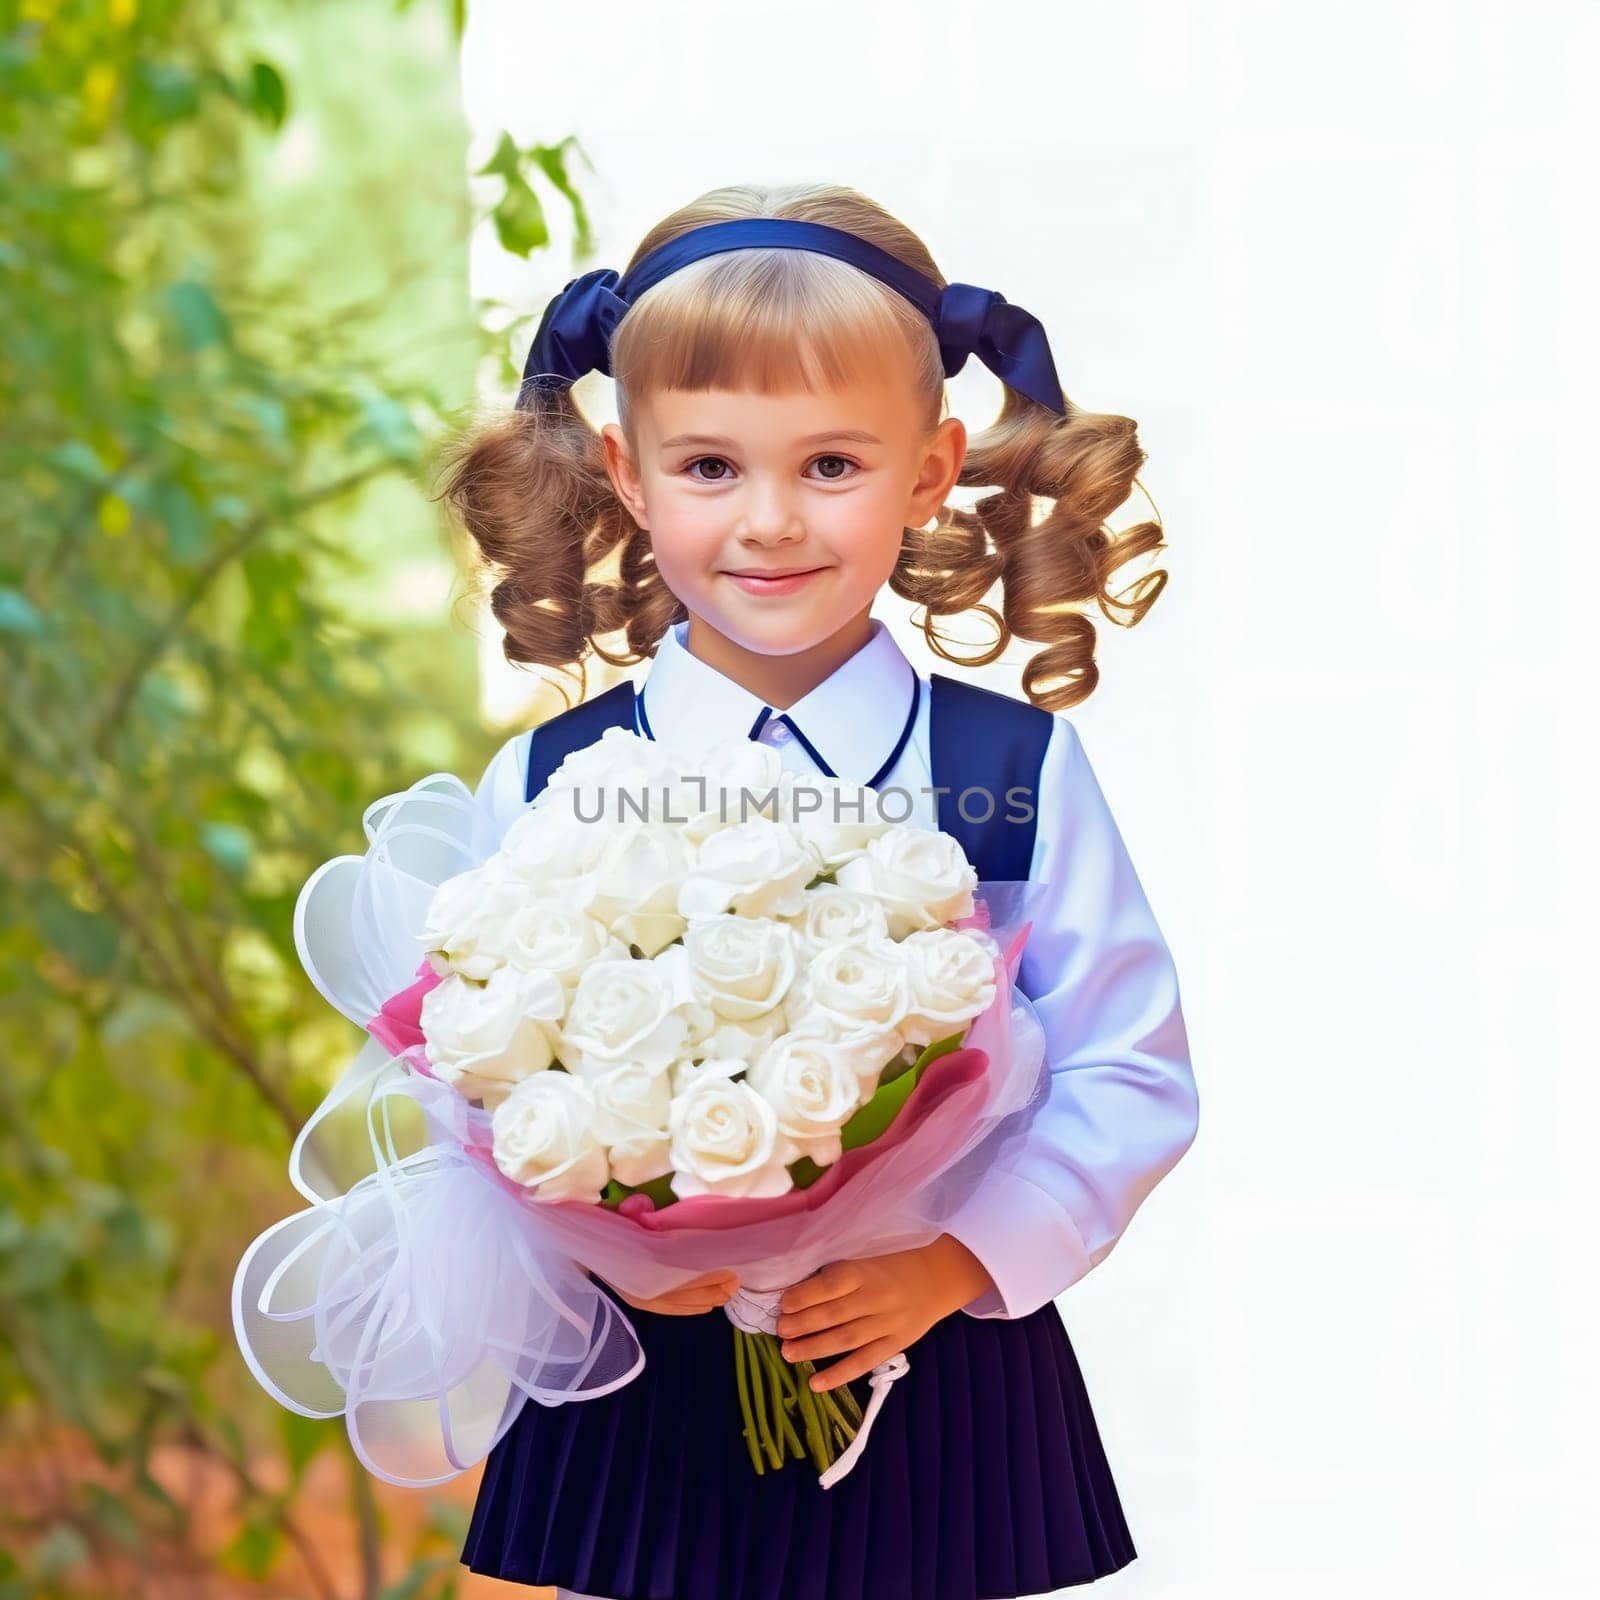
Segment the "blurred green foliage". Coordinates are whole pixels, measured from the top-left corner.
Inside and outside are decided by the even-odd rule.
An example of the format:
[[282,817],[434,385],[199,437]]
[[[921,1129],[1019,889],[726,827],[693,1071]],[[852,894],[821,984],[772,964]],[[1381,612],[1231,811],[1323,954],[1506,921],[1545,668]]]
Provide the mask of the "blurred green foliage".
[[[297,1552],[308,1594],[446,1595],[456,1583],[460,1508],[414,1501],[406,1527],[389,1526],[352,1457],[347,1482],[360,1577],[346,1584],[323,1564],[299,1519],[306,1476],[325,1447],[347,1452],[342,1426],[284,1413],[255,1388],[232,1342],[227,1296],[235,1262],[254,1232],[299,1204],[282,1175],[289,1140],[357,1039],[301,977],[290,934],[294,900],[308,872],[327,856],[362,847],[362,807],[437,767],[473,774],[496,740],[463,714],[476,698],[475,644],[450,614],[452,555],[426,480],[431,448],[467,404],[488,346],[466,292],[467,167],[455,65],[459,3],[0,2],[0,635],[4,902],[0,941],[0,1596],[163,1593],[168,1561],[210,1564],[248,1586]],[[491,215],[502,239],[523,253],[548,241],[527,175],[541,174],[588,237],[562,145],[519,151],[507,140],[494,158],[505,188]],[[220,1550],[156,1463],[173,1444],[214,1466],[237,1496]],[[404,1537],[404,1575],[382,1591],[380,1547]],[[66,1440],[83,1447],[95,1471],[49,1468]]]

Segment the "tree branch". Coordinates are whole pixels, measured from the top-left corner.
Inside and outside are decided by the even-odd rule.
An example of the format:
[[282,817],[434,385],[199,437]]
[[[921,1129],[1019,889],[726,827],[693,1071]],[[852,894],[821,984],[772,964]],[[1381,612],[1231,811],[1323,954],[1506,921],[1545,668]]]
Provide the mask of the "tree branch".
[[228,542],[218,547],[196,573],[191,586],[144,641],[113,690],[91,733],[90,746],[96,756],[105,757],[114,733],[146,676],[180,635],[192,611],[223,571],[256,541],[281,522],[337,498],[394,469],[394,462],[378,461],[306,493],[291,504],[250,518]]

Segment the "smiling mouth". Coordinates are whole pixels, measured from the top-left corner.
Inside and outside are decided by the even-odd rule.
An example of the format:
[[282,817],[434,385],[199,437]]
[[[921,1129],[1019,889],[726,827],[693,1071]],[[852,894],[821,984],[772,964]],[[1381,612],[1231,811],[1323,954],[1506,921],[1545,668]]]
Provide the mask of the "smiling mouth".
[[723,575],[747,593],[770,595],[786,594],[798,589],[823,572],[825,568],[768,570],[752,569],[741,571],[725,571]]

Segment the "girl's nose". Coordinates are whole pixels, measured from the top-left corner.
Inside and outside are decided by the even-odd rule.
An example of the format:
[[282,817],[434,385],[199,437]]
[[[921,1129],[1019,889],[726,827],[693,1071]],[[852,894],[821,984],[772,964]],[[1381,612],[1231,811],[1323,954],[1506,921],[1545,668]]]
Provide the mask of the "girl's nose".
[[784,487],[752,479],[746,495],[741,498],[740,513],[735,531],[739,536],[766,539],[779,539],[803,534],[804,528],[796,506]]

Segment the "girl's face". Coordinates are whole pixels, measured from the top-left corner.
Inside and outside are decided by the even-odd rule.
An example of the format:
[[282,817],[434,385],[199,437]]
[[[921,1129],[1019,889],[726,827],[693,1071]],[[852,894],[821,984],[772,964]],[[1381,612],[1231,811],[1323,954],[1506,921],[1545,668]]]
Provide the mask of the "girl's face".
[[655,561],[667,586],[690,612],[690,649],[747,682],[764,677],[759,657],[786,657],[796,696],[867,641],[872,603],[895,567],[905,527],[922,525],[944,504],[965,459],[966,433],[959,419],[947,418],[926,434],[917,413],[908,352],[901,350],[874,364],[872,378],[836,390],[775,395],[738,391],[666,391],[639,398],[632,407],[637,453],[615,423],[602,428],[608,474],[637,523],[650,534]]

